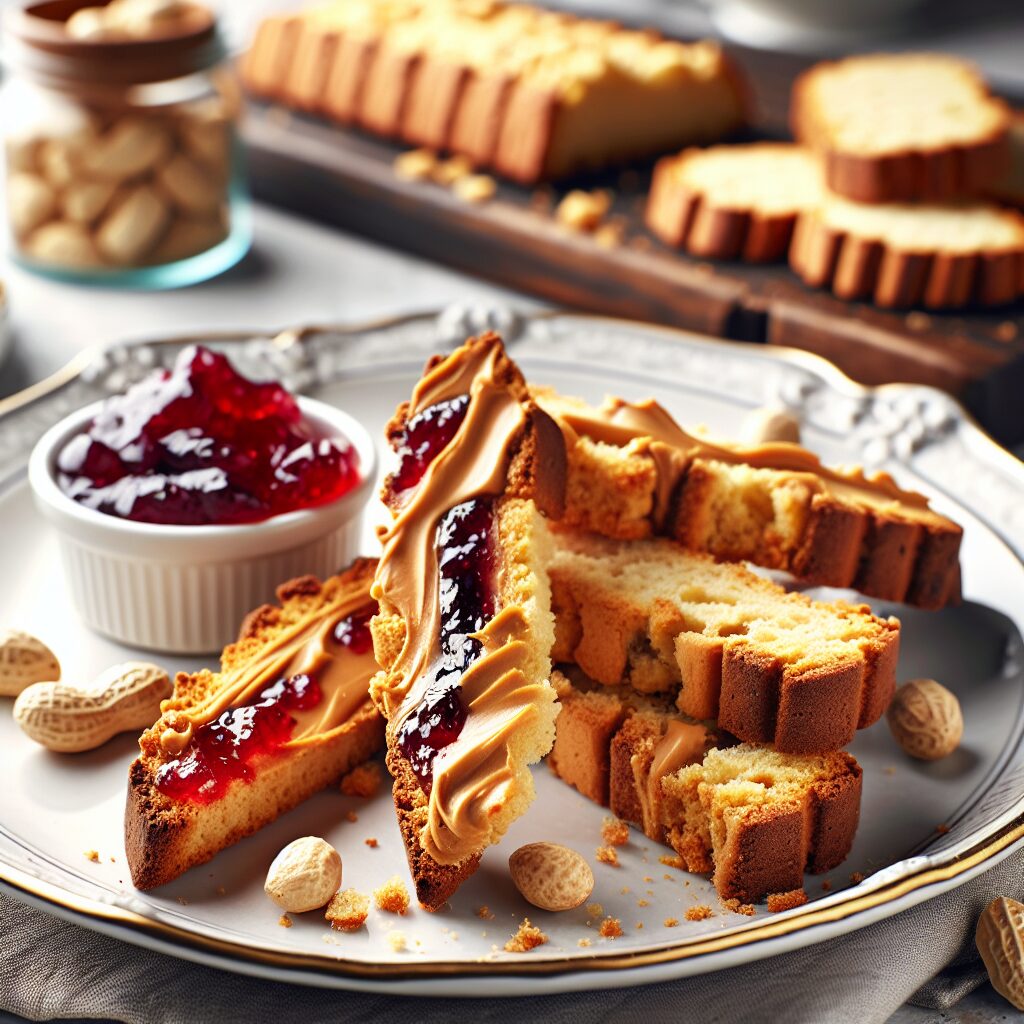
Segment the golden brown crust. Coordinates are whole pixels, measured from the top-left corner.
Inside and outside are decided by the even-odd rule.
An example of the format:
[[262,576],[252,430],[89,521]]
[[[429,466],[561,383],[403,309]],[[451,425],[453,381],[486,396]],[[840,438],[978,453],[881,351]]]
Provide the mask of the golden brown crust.
[[[866,203],[905,201],[945,202],[964,196],[978,195],[997,180],[1008,162],[1010,113],[1005,104],[980,89],[979,101],[1004,108],[1005,116],[996,122],[988,133],[982,133],[969,143],[954,143],[926,148],[911,147],[877,155],[836,149],[822,120],[828,112],[819,111],[813,93],[816,77],[830,72],[835,65],[827,62],[813,66],[797,78],[791,92],[790,120],[794,138],[818,150],[822,158],[825,180],[830,190],[853,200]],[[936,109],[934,117],[942,117],[941,109]]]
[[[827,766],[795,796],[792,790],[759,806],[736,805],[721,846],[712,854],[708,805],[701,809],[698,792],[691,793],[690,808],[674,799],[662,804],[664,833],[651,837],[670,843],[688,871],[714,873],[714,883],[721,898],[753,903],[771,894],[802,889],[804,872],[821,873],[838,865],[849,854],[859,821],[862,773],[856,761],[846,753],[827,754]],[[674,716],[669,712],[638,711],[620,699],[617,706],[623,720],[608,740],[607,720],[596,720],[590,710],[587,691],[564,685],[559,693],[563,708],[557,723],[556,747],[562,747],[562,756],[550,763],[556,774],[594,799],[577,781],[576,766],[588,758],[601,759],[601,769],[610,775],[611,809],[617,816],[643,829],[644,825],[638,781],[645,777],[656,744],[663,733],[662,722]],[[604,693],[603,702],[611,708],[617,698],[614,693]],[[751,761],[757,761],[757,748],[744,746],[735,750],[749,750]],[[777,758],[785,769],[787,758]]]
[[[223,797],[207,805],[169,799],[156,788],[156,773],[164,762],[157,729],[147,729],[140,739],[141,754],[130,766],[125,816],[125,847],[132,879],[137,888],[149,889],[169,881],[269,823],[377,752],[383,746],[383,722],[368,699],[349,721],[324,741],[292,749],[287,756],[273,755],[260,760],[253,781],[234,783]],[[245,664],[290,622],[305,615],[337,593],[364,586],[368,597],[376,562],[371,559],[358,559],[347,570],[322,584],[310,575],[289,581],[278,588],[279,605],[265,605],[253,611],[242,623],[238,640],[224,649],[221,662],[223,672]],[[187,711],[219,688],[219,675],[204,669],[194,674],[179,674],[165,710]]]
[[[665,243],[703,258],[743,261],[757,263],[785,260],[798,214],[796,209],[782,211],[762,208],[755,204],[723,203],[719,197],[694,187],[683,178],[682,169],[688,159],[701,159],[702,150],[688,150],[681,154],[662,158],[655,166],[645,214],[647,227]],[[740,158],[745,150],[794,149],[781,143],[731,147]],[[812,202],[814,196],[804,196],[805,201]],[[761,173],[758,168],[750,173]]]
[[838,297],[849,300],[867,300],[885,308],[917,306],[948,310],[971,304],[986,306],[1010,303],[1024,292],[1024,245],[1013,251],[979,249],[975,252],[946,252],[936,249],[913,252],[896,250],[876,240],[859,238],[826,223],[818,211],[810,211],[799,218],[790,248],[790,266],[807,284],[832,290]]

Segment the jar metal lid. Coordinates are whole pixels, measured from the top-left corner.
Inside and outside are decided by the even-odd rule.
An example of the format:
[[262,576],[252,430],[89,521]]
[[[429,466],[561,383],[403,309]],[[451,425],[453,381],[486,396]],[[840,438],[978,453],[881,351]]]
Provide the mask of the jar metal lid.
[[80,8],[102,5],[93,0],[44,0],[8,12],[4,19],[4,56],[11,68],[40,78],[64,83],[87,82],[127,86],[175,79],[211,68],[223,60],[227,52],[213,13],[196,3],[195,14],[183,29],[142,39],[94,40],[75,39],[67,34],[63,23]]

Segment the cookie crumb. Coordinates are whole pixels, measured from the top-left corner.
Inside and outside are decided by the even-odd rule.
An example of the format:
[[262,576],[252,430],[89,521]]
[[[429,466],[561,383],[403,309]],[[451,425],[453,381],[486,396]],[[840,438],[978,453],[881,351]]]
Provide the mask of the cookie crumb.
[[591,940],[585,937],[579,939],[577,945],[581,948],[586,948],[591,946]]
[[672,917],[664,919],[663,923],[664,927],[676,927],[679,923],[679,919]]
[[481,203],[492,199],[496,193],[497,187],[495,179],[485,174],[469,174],[459,178],[452,184],[452,192],[458,198],[470,203]]
[[367,895],[354,889],[348,889],[336,893],[328,903],[325,914],[325,918],[335,929],[348,932],[358,930],[366,921],[370,906],[370,900]]
[[481,905],[475,912],[477,917],[483,920],[492,920],[496,917],[487,905]]
[[604,912],[603,906],[599,903],[598,902],[587,904],[586,911],[589,917],[594,918],[601,916]]
[[561,224],[575,231],[584,232],[592,232],[600,226],[611,204],[612,194],[606,190],[596,190],[592,192],[575,189],[565,195],[555,210],[555,219]]
[[515,953],[525,953],[547,942],[549,938],[542,931],[531,924],[528,918],[524,918],[515,934],[506,943],[504,947],[506,952]]
[[373,892],[373,896],[377,908],[388,913],[403,915],[409,910],[409,895],[405,885],[397,874]]
[[942,835],[948,834],[951,829],[951,826],[945,823],[941,823],[936,826],[935,830],[937,834]]
[[378,840],[374,837],[368,837],[363,841],[367,847],[375,849],[379,846]]
[[620,937],[624,934],[622,928],[620,920],[612,917],[608,917],[600,924],[599,933],[603,938],[615,938]]
[[[675,868],[681,871],[685,871],[686,867],[685,863],[679,855],[664,855],[659,857],[659,862],[664,865],[670,867]],[[666,875],[666,878],[671,877]]]
[[433,173],[438,161],[435,153],[428,149],[416,149],[399,154],[393,161],[393,169],[396,176],[409,180],[424,180],[430,178]]
[[646,883],[653,883],[654,879],[650,876],[644,876],[642,880]]
[[896,774],[896,770],[895,766],[889,765],[891,766],[886,766],[883,770],[886,775],[892,776]]
[[738,898],[731,898],[720,901],[723,907],[731,912],[747,916],[754,916],[756,912],[755,907],[751,904],[742,904]]
[[697,905],[687,909],[684,916],[687,921],[698,921],[705,920],[713,916],[713,912],[711,907],[707,905]]
[[351,823],[354,823],[358,821],[358,816],[355,811],[349,810],[343,815],[347,821]]
[[641,908],[649,906],[649,901],[645,899],[641,898],[637,900],[637,906]]
[[597,848],[595,856],[598,861],[615,867],[619,866],[618,854],[615,848],[611,846],[602,846]]
[[629,842],[629,825],[617,818],[609,816],[603,819],[601,831],[603,842],[609,846],[622,846]]
[[100,859],[99,853],[94,849],[84,850],[84,855],[91,863],[98,863]]
[[375,796],[380,790],[382,783],[382,774],[380,766],[377,762],[370,761],[360,765],[348,772],[341,780],[339,788],[342,794],[370,799]]
[[767,907],[770,913],[779,913],[808,903],[808,896],[803,888],[788,891],[769,894],[767,898]]
[[177,901],[180,905],[185,906],[189,906],[189,900],[183,896],[177,897]]
[[292,927],[292,919],[286,914],[280,915],[280,917],[278,922],[279,926],[286,928]]
[[865,876],[862,872],[852,872],[849,877],[849,881],[853,884],[858,884],[864,880]]
[[826,878],[822,883],[821,887],[822,891],[826,892],[830,892],[832,888],[831,882]]
[[404,951],[407,947],[407,941],[404,933],[397,931],[392,931],[387,934],[387,941],[392,950],[397,953]]

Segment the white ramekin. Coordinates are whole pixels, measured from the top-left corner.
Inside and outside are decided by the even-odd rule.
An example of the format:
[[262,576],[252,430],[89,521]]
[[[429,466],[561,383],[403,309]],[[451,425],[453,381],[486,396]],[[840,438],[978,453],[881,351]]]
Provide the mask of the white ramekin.
[[341,433],[355,446],[360,462],[361,483],[341,498],[320,506],[281,514],[257,523],[218,526],[156,525],[126,520],[85,507],[62,493],[55,480],[56,458],[66,442],[86,427],[101,409],[101,401],[73,413],[51,428],[36,445],[29,460],[29,479],[39,510],[56,528],[68,585],[76,608],[89,627],[129,645],[184,654],[216,652],[237,637],[240,622],[250,610],[273,599],[278,584],[305,573],[324,578],[344,567],[359,551],[363,513],[376,479],[376,451],[371,437],[356,419],[324,403],[300,396],[299,404],[305,418],[329,436]]

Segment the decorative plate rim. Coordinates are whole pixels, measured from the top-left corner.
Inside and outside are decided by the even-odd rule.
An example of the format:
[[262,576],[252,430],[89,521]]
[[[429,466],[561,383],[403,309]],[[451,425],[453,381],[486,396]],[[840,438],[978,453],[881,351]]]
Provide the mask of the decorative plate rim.
[[[273,950],[206,935],[65,889],[56,883],[34,876],[0,854],[0,888],[86,926],[102,929],[137,944],[157,943],[165,951],[231,969],[252,971],[262,966],[279,979],[315,985],[370,987],[388,982],[458,976],[500,978],[540,975],[557,990],[566,989],[556,980],[587,975],[609,979],[624,971],[705,959],[709,971],[726,965],[719,954],[769,942],[769,956],[787,946],[813,943],[812,929],[826,925],[852,931],[854,918],[889,906],[892,913],[959,885],[1024,842],[1024,800],[1023,796],[983,828],[935,854],[896,861],[907,869],[861,891],[847,890],[828,901],[815,901],[785,915],[761,919],[733,932],[668,943],[656,950],[516,962],[458,961],[380,965],[323,954]],[[504,307],[455,307],[439,312],[418,312],[348,325],[312,325],[273,333],[245,330],[196,332],[170,337],[140,338],[126,343],[88,348],[47,378],[0,401],[0,426],[11,415],[46,401],[87,374],[90,368],[123,352],[202,341],[233,345],[256,340],[283,353],[302,348],[320,336],[350,337],[422,323],[435,325],[435,350],[492,325],[505,330],[513,347],[531,329],[564,323],[577,329],[590,324],[680,340],[707,352],[756,352],[773,363],[802,368],[853,400],[927,403],[944,411],[933,436],[925,435],[921,449],[954,429],[965,432],[963,440],[971,454],[1024,489],[1024,465],[984,433],[956,400],[933,388],[908,384],[861,385],[820,356],[782,347],[723,341],[691,332],[617,318],[557,311],[513,314]],[[1024,530],[1011,529],[959,496],[956,500],[978,518],[1010,548],[1018,562],[1024,564]],[[17,467],[0,468],[0,488],[6,490],[24,469],[27,453]],[[904,452],[897,445],[881,455],[899,463]]]

